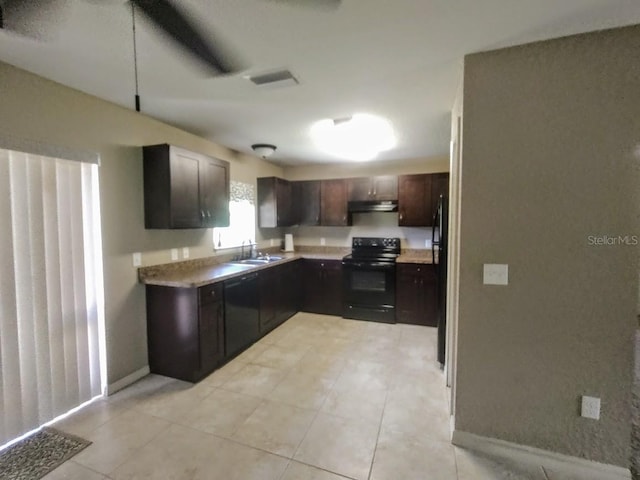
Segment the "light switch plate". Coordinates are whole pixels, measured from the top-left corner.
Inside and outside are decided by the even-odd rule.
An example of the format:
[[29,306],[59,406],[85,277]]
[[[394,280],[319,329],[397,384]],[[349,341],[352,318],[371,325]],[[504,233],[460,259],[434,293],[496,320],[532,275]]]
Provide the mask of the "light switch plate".
[[486,285],[508,285],[508,264],[484,264],[483,279],[483,283]]
[[142,262],[141,259],[141,254],[140,252],[136,252],[132,254],[132,263],[134,267],[140,267]]
[[596,397],[586,396],[582,396],[581,412],[581,416],[587,418],[598,420],[600,419],[600,398]]
[[171,248],[171,260],[174,261],[178,260],[178,250],[177,248],[173,248],[172,250]]
[[189,247],[183,247],[182,249],[182,253],[183,259],[187,259],[191,256],[190,255]]

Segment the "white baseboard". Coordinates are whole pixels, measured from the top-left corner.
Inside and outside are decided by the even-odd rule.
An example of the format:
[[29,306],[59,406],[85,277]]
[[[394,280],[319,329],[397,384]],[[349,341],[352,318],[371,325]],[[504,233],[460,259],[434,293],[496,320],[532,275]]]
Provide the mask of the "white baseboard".
[[106,395],[108,396],[112,395],[118,391],[123,389],[149,374],[150,369],[148,365],[143,367],[121,379],[113,383],[107,385],[107,390]]
[[605,480],[631,480],[631,474],[629,470],[615,465],[604,464],[580,458],[496,439],[482,436],[454,429],[452,436],[452,443],[457,446],[484,453],[489,455],[529,464],[540,465],[567,474],[573,475],[578,478]]

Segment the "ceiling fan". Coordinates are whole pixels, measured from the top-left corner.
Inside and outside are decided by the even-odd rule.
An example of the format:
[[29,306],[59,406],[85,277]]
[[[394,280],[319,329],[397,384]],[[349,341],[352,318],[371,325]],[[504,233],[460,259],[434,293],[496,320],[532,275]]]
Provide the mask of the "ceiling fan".
[[[178,7],[178,2],[174,0],[128,0],[154,24],[177,44],[199,60],[215,74],[231,74],[240,70],[239,62],[233,61],[218,42],[209,35],[204,35],[183,7]],[[57,15],[68,6],[68,0],[0,0],[0,28],[30,37],[43,38],[42,33],[47,23],[51,24]],[[337,8],[343,0],[268,0],[272,2],[310,7]]]

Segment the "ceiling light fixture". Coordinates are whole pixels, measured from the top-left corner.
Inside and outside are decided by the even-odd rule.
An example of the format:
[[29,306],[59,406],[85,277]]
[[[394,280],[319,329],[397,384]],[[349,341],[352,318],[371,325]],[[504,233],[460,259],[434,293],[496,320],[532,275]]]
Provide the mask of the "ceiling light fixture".
[[329,154],[344,159],[358,161],[365,161],[374,159],[380,152],[388,150],[394,147],[397,141],[391,124],[383,118],[369,114],[354,114],[353,116],[334,119],[327,119],[321,120],[312,125],[310,133],[315,143],[320,149]]
[[255,144],[251,146],[251,147],[257,155],[265,159],[270,156],[276,151],[277,147],[273,145],[269,144]]

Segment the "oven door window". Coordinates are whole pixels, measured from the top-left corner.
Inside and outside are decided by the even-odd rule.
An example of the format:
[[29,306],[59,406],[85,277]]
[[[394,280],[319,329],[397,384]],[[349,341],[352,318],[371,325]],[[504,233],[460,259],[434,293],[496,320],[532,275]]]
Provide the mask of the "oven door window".
[[385,272],[379,271],[351,271],[351,277],[350,288],[355,291],[366,292],[385,292],[387,288],[386,283],[387,276]]

